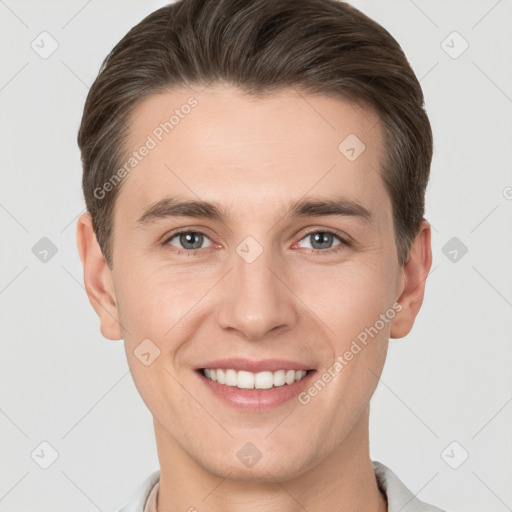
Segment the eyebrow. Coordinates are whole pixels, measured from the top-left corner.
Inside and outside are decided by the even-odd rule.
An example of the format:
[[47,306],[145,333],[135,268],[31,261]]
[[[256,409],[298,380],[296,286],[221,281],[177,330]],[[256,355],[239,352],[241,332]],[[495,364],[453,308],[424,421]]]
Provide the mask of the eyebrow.
[[[136,222],[137,226],[144,226],[163,219],[178,217],[189,217],[209,219],[227,223],[229,215],[228,210],[218,202],[208,202],[200,200],[194,200],[180,199],[176,197],[166,197],[147,208]],[[290,204],[284,217],[333,216],[352,217],[357,218],[369,223],[374,219],[371,212],[358,202],[342,197],[332,199],[315,197],[308,197]]]

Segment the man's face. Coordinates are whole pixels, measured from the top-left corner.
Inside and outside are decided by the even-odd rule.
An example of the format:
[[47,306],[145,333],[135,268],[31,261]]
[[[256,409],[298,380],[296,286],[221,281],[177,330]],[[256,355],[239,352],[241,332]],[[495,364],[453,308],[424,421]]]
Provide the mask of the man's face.
[[[339,448],[352,430],[358,429],[383,367],[395,304],[403,287],[403,275],[397,261],[391,203],[379,172],[384,147],[378,115],[340,100],[318,95],[304,96],[289,88],[264,99],[249,98],[233,88],[217,85],[200,92],[188,90],[155,95],[141,103],[133,113],[129,141],[130,152],[143,146],[149,135],[157,143],[127,176],[116,200],[113,229],[113,285],[129,365],[139,392],[155,418],[156,439],[172,453],[184,453],[215,474],[246,479],[273,477],[285,479],[315,466]],[[267,390],[243,390],[206,379],[199,368],[241,368],[240,362],[212,363],[233,358],[257,362],[270,359],[289,361],[270,368],[288,370],[296,365],[310,370],[287,396],[284,385]],[[225,217],[221,220],[205,215],[177,216],[144,215],[154,204],[171,197],[175,200],[213,202]],[[292,203],[311,201],[333,201],[345,206],[344,213],[324,215],[312,208],[299,215],[286,215]],[[159,141],[154,130],[193,95],[198,103],[166,134]],[[260,453],[262,458],[252,466],[247,457]]]

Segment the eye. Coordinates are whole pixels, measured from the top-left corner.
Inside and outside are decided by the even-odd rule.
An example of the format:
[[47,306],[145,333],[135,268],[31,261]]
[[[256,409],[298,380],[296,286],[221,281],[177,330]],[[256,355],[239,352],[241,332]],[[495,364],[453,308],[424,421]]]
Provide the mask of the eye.
[[[350,246],[350,243],[336,232],[331,230],[323,229],[308,232],[301,240],[310,240],[311,242],[309,247],[315,251],[325,252],[335,251],[342,248],[344,246]],[[335,239],[336,239],[340,242],[336,245],[332,245]]]
[[[177,247],[178,252],[196,252],[204,248],[202,246],[205,239],[209,240],[209,238],[203,233],[196,231],[182,231],[174,234],[164,242],[164,246],[168,244]],[[172,242],[175,238],[179,245],[177,246]],[[212,245],[210,241],[210,243],[208,247]]]
[[[188,230],[184,230],[173,234],[163,242],[163,245],[172,245],[178,254],[186,254],[190,256],[196,255],[202,253],[202,251],[214,246],[208,236],[199,231]],[[298,243],[299,244],[304,240],[310,240],[310,246],[304,248],[311,249],[315,252],[328,253],[343,249],[345,247],[350,247],[351,243],[335,231],[327,229],[318,229],[313,231],[308,232]],[[205,240],[209,241],[208,245],[203,247]],[[339,240],[337,244],[333,245],[336,239]]]

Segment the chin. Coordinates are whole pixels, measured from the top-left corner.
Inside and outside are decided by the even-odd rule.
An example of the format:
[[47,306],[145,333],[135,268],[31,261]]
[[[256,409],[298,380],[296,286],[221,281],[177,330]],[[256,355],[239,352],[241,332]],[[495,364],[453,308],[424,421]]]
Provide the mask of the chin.
[[209,461],[202,460],[202,465],[205,470],[219,477],[235,481],[262,483],[270,483],[275,484],[276,481],[283,482],[299,476],[307,470],[296,458],[292,458],[289,453],[285,454],[277,454],[272,458],[267,456],[265,461],[263,454],[257,462],[252,461],[247,463],[247,466],[239,460],[235,452],[234,459],[222,461],[218,459]]

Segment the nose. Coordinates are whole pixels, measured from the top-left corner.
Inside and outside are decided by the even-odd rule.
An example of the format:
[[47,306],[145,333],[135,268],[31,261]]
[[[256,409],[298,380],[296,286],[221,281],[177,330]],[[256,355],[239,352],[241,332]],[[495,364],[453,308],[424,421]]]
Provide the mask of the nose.
[[252,341],[265,339],[268,333],[293,328],[298,319],[298,313],[295,296],[286,281],[286,273],[270,249],[265,248],[255,260],[246,259],[234,250],[233,257],[233,268],[223,281],[223,288],[220,308],[217,318],[220,328],[237,331],[240,335]]

